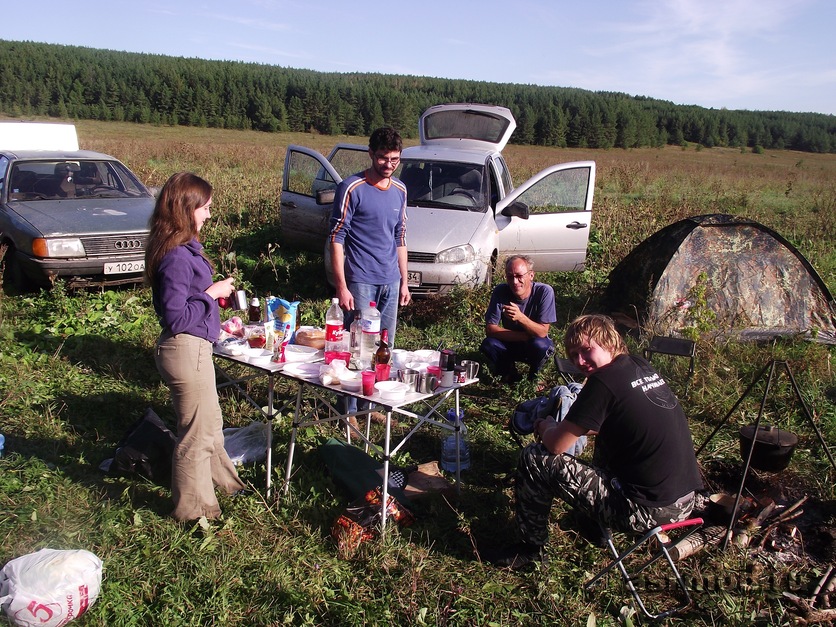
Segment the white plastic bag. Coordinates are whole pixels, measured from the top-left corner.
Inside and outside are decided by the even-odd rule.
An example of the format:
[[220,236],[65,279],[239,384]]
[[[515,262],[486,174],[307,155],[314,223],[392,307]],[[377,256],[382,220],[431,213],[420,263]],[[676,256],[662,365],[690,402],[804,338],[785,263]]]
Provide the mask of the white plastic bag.
[[245,427],[237,428],[228,428],[223,430],[224,438],[224,448],[233,464],[238,465],[260,461],[266,458],[266,451],[268,443],[268,433],[269,425],[263,421],[257,420]]
[[59,627],[81,615],[93,605],[100,591],[102,574],[102,561],[94,554],[85,550],[57,550],[45,548],[9,561],[0,572],[0,604],[13,624],[23,627]]

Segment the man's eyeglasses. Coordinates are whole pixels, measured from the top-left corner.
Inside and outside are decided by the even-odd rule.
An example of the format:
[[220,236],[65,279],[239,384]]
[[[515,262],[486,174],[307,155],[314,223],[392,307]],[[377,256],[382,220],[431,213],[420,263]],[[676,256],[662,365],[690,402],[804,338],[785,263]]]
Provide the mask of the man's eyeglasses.
[[531,271],[521,274],[506,274],[506,279],[509,280],[513,280],[522,281],[529,276],[530,272]]
[[375,155],[375,159],[377,163],[383,164],[388,163],[393,165],[397,165],[400,161],[400,157],[389,158],[389,157],[379,155]]

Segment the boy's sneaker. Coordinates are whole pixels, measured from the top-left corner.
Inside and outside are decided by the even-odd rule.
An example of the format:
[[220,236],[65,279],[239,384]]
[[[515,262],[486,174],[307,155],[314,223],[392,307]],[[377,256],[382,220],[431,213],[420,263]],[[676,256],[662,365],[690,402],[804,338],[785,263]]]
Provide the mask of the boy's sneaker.
[[487,549],[481,552],[485,560],[497,566],[509,568],[513,570],[520,570],[532,566],[538,562],[545,566],[548,562],[543,546],[520,542],[503,548]]

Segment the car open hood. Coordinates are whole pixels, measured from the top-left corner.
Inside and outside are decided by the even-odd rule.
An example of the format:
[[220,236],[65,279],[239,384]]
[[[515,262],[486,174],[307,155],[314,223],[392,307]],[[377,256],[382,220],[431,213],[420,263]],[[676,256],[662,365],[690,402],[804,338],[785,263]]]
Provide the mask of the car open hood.
[[154,203],[153,198],[124,198],[115,202],[111,199],[72,199],[53,201],[40,200],[27,202],[19,201],[8,203],[7,207],[18,214],[21,218],[29,223],[44,236],[102,234],[147,231],[149,219],[153,211]]
[[[407,249],[412,252],[431,253],[436,254],[441,251],[470,242],[478,226],[485,217],[484,213],[468,211],[421,207],[407,207]],[[439,237],[440,233],[444,233],[444,237]]]

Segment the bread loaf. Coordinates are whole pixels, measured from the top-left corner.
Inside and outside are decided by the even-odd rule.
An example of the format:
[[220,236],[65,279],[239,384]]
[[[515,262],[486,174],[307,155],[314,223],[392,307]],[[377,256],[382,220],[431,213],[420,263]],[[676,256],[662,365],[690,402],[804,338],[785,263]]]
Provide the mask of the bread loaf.
[[301,328],[296,330],[295,343],[300,345],[312,347],[320,350],[325,348],[325,331],[321,329],[309,327]]

